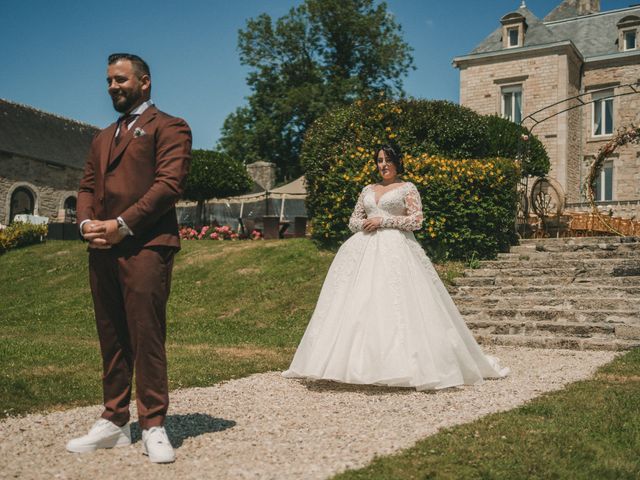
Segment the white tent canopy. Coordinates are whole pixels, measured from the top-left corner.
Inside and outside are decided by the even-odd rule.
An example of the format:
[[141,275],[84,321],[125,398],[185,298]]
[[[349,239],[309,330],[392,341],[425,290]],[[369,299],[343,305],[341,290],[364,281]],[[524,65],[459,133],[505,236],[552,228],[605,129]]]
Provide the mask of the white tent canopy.
[[[212,206],[219,205],[225,205],[229,207],[233,204],[240,204],[239,217],[243,217],[245,203],[249,204],[263,200],[268,203],[270,199],[280,200],[279,210],[279,214],[281,221],[284,217],[285,209],[285,203],[287,199],[300,201],[305,199],[307,192],[305,186],[305,177],[302,176],[289,183],[273,189],[225,198],[209,200],[205,203]],[[194,206],[196,202],[180,202],[179,206],[187,207]]]
[[267,192],[267,195],[275,196],[281,199],[279,216],[281,221],[284,217],[285,202],[288,197],[301,198],[306,197],[305,178],[302,176],[297,179],[289,183]]
[[286,198],[287,196],[300,197],[306,197],[305,178],[302,176],[289,183],[273,189],[236,196],[223,199],[213,199],[208,201],[207,203],[243,203],[249,201],[257,201],[267,197]]
[[273,189],[268,192],[270,195],[305,196],[307,195],[305,178],[306,177],[302,176],[289,183]]

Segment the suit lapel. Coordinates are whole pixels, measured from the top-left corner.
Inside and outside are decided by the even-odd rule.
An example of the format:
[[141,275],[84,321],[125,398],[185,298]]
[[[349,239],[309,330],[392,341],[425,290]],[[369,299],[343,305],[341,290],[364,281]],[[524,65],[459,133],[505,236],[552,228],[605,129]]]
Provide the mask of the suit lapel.
[[[140,116],[129,130],[125,134],[116,146],[114,140],[109,143],[114,146],[111,147],[111,151],[108,157],[109,161],[105,167],[105,171],[108,166],[121,156],[134,136],[135,129],[141,129],[157,115],[157,109],[152,105],[147,108]],[[112,141],[115,134],[115,128],[111,137]]]
[[114,146],[114,141],[113,141],[117,127],[117,122],[111,125],[105,129],[104,138],[102,147],[100,151],[100,167],[103,174],[105,173],[109,163]]

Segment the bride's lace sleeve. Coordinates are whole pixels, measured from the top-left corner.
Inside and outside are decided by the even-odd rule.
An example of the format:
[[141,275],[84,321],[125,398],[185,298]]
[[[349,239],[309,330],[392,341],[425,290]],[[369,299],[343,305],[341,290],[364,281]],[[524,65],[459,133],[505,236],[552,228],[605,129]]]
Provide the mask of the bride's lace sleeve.
[[405,195],[404,199],[406,211],[406,215],[402,216],[395,216],[383,217],[380,227],[383,228],[392,228],[400,230],[409,231],[419,230],[422,226],[423,218],[422,205],[419,193],[415,185],[410,184]]
[[365,192],[368,187],[364,187],[360,194],[353,212],[352,213],[349,222],[349,229],[354,233],[358,232],[363,230],[363,223],[367,218],[363,200]]

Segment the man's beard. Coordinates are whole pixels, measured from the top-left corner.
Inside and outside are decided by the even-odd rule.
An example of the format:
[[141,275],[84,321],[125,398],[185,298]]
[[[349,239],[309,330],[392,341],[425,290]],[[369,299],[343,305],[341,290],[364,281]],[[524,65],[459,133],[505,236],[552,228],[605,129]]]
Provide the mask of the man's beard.
[[141,93],[137,92],[123,92],[122,95],[119,95],[112,98],[113,107],[117,112],[124,113],[128,112],[139,100],[141,97]]

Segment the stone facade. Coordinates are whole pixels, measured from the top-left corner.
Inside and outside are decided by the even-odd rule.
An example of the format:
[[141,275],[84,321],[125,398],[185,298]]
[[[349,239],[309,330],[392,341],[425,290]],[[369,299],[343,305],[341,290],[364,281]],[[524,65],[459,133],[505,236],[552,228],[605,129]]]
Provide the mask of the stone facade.
[[[530,53],[526,56],[512,55],[510,59],[490,58],[461,69],[460,103],[482,114],[495,114],[501,112],[502,92],[504,88],[521,85],[523,93],[523,112],[528,113],[567,97],[572,89],[568,81],[560,82],[560,78],[570,78],[569,69],[575,54],[566,48],[558,47],[553,51],[545,50]],[[570,153],[566,127],[562,129],[562,124],[566,123],[567,113],[564,113],[539,125],[534,131],[544,144],[552,160],[552,171],[563,186],[567,175],[566,167]],[[552,109],[551,114],[557,111]]]
[[[621,51],[620,43],[627,28],[637,28],[640,23],[640,6],[608,12],[600,12],[599,0],[566,0],[541,21],[524,6],[504,16],[499,27],[470,54],[454,59],[454,64],[460,71],[460,103],[482,114],[505,114],[502,103],[504,89],[515,88],[522,92],[521,118],[545,108],[534,117],[539,121],[551,117],[539,124],[526,118],[523,123],[544,143],[551,160],[550,176],[562,186],[566,204],[570,210],[588,210],[583,184],[589,167],[599,148],[612,138],[612,134],[595,136],[593,131],[594,99],[589,93],[606,91],[613,95],[613,134],[618,128],[640,124],[640,94],[616,96],[633,91],[624,85],[640,83],[640,48]],[[640,218],[640,148],[634,145],[622,147],[610,157],[613,167],[612,198],[600,202],[602,208],[620,216]],[[521,25],[519,44],[515,48],[505,43],[505,26]],[[578,104],[579,100],[566,100],[579,95],[585,105],[557,114],[561,111]]]
[[[50,222],[74,222],[77,191],[82,174],[85,160],[93,137],[99,130],[95,127],[47,113],[29,107],[0,99],[0,223],[5,225],[10,223],[14,215],[24,213],[48,217]],[[29,199],[20,203],[19,199]]]
[[48,217],[52,221],[74,221],[73,214],[65,209],[65,201],[71,198],[75,200],[77,196],[77,190],[82,173],[81,169],[56,165],[16,155],[0,153],[0,223],[8,224],[11,207],[10,203],[14,192],[19,188],[29,190],[35,202],[34,209],[31,214]]
[[[640,200],[640,165],[638,161],[640,150],[635,146],[627,146],[619,149],[612,156],[614,177],[613,188],[613,199],[623,201]],[[627,65],[612,61],[608,61],[585,68],[584,75],[584,85],[586,90],[611,86],[613,91],[620,90],[617,86],[637,82],[640,77],[640,64]],[[640,95],[633,95],[621,96],[613,98],[613,109],[615,113],[614,126],[640,125]],[[583,108],[583,133],[584,143],[583,147],[582,178],[586,176],[588,167],[600,148],[610,137],[600,138],[594,137],[592,132],[593,114],[593,108]]]

